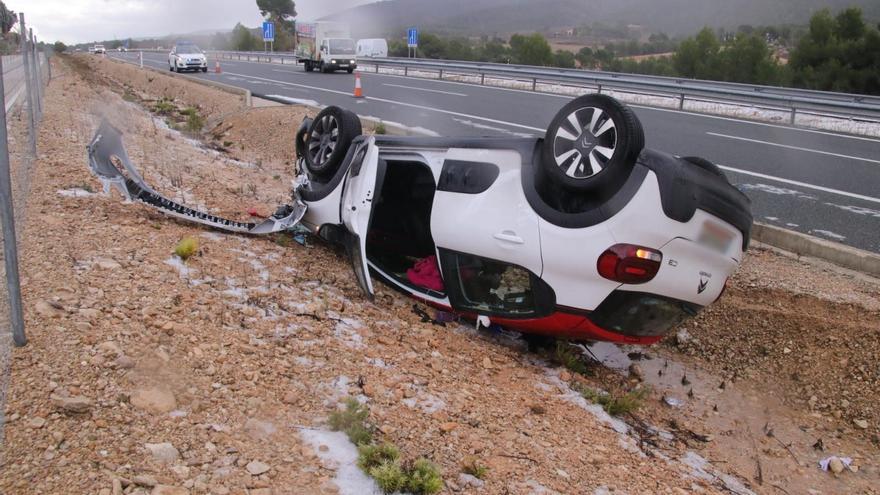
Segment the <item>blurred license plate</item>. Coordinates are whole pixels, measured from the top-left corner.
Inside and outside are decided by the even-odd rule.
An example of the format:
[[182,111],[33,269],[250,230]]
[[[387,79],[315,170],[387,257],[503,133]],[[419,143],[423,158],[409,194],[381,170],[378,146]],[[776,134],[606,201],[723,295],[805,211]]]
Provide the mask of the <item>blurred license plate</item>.
[[698,243],[725,254],[727,252],[735,236],[731,231],[719,225],[712,222],[705,222],[698,238]]
[[344,68],[348,68],[349,66],[349,64],[340,64],[339,67]]

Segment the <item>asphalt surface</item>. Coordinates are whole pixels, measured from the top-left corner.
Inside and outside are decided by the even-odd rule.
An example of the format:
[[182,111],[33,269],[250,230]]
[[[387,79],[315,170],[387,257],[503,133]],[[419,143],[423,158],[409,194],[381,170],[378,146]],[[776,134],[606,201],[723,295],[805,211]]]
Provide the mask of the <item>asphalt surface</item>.
[[[880,140],[700,114],[641,106],[633,106],[645,129],[647,146],[682,156],[702,156],[722,166],[730,180],[751,197],[756,221],[772,224],[880,253]],[[542,135],[556,113],[572,97],[420,78],[363,73],[362,80],[366,99],[353,99],[354,76],[341,72],[333,74],[306,73],[301,66],[222,60],[222,74],[214,74],[212,59],[209,73],[191,73],[192,77],[205,78],[248,89],[256,95],[281,97],[349,108],[359,114],[430,131],[445,136],[497,136]],[[168,70],[167,55],[145,52],[143,61],[147,66]],[[137,53],[113,53],[109,56],[137,62]],[[280,131],[294,133],[294,129]]]

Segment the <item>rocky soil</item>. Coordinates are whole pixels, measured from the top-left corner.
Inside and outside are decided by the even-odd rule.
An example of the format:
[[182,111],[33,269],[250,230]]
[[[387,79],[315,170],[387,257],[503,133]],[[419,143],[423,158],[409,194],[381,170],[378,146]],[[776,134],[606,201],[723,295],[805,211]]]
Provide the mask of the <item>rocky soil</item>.
[[[13,352],[0,477],[0,493],[216,494],[368,493],[345,482],[352,463],[335,454],[340,446],[327,431],[327,417],[346,396],[366,402],[379,439],[397,444],[406,459],[426,457],[442,468],[446,493],[807,493],[876,492],[876,417],[869,404],[877,398],[874,356],[877,326],[877,285],[869,281],[848,284],[841,274],[823,274],[825,284],[840,283],[830,302],[817,287],[793,288],[807,267],[765,251],[755,251],[721,303],[688,327],[690,341],[659,347],[630,375],[611,366],[588,365],[584,377],[557,366],[547,354],[529,352],[517,336],[476,332],[466,323],[431,324],[414,311],[412,301],[381,285],[374,303],[362,298],[344,254],[310,237],[303,246],[288,236],[252,238],[221,234],[167,219],[144,206],[93,193],[100,186],[87,170],[84,148],[103,117],[124,131],[129,154],[149,182],[165,194],[223,215],[244,218],[255,208],[269,211],[290,193],[292,135],[308,108],[247,109],[228,104],[229,95],[107,61],[58,59],[49,91],[21,252],[29,346]],[[858,472],[824,473],[799,451],[796,465],[766,431],[752,443],[767,469],[759,478],[725,430],[713,430],[715,413],[728,420],[742,411],[710,411],[717,398],[736,393],[766,394],[762,387],[772,376],[789,399],[778,408],[780,422],[796,425],[817,413],[829,446],[857,455]],[[689,396],[687,375],[656,387],[637,412],[614,419],[571,389],[576,385],[621,392],[640,386],[663,360],[681,359],[695,382],[713,383]],[[182,106],[205,105],[206,132],[194,140],[166,126],[167,117],[148,112],[160,97],[171,97]],[[199,239],[199,253],[185,262],[171,256],[176,244],[187,235]],[[462,463],[471,457],[489,469],[482,481],[462,475]],[[671,408],[668,393],[675,393],[687,405]],[[766,282],[755,275],[768,272],[788,275]],[[865,430],[849,426],[855,418],[869,421]],[[269,136],[252,131],[256,127],[278,129]],[[714,380],[731,382],[724,392]]]

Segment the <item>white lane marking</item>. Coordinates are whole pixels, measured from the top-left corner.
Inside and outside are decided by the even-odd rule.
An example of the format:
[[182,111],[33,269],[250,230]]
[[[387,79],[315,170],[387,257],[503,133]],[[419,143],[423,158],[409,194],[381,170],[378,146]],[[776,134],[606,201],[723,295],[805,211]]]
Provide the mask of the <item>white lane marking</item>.
[[825,151],[777,143],[730,135],[711,132],[706,132],[707,135],[724,138],[755,143],[762,144],[801,151],[814,153],[843,158],[880,164],[880,160],[871,159],[862,157],[847,155]]
[[806,183],[802,182],[744,170],[727,166],[719,165],[720,168],[728,171],[765,179],[782,183],[820,191],[876,203],[880,203],[880,198],[872,197],[858,194]]
[[429,92],[449,95],[467,97],[467,94],[452,92],[423,88],[393,84],[383,83],[384,87],[385,86],[408,89]]
[[[823,135],[840,138],[880,143],[880,139],[812,129],[807,129],[784,125],[735,118],[688,111],[628,103],[627,106],[653,111],[664,112],[739,123]],[[361,73],[384,77],[399,78],[462,86],[543,96],[571,100],[573,96],[500,87],[498,86],[484,85],[410,76],[362,71]],[[261,64],[266,65],[268,62],[238,61],[233,62]]]
[[[488,122],[544,133],[545,129],[519,124],[494,119],[452,111],[421,105],[373,97],[366,97],[365,100],[374,101],[434,112]],[[275,83],[290,86],[326,92],[343,95],[350,96],[352,95],[348,92],[282,81],[228,72],[225,74],[241,77]]]
[[[834,137],[880,143],[880,139],[812,129],[801,128],[790,126],[709,114],[644,105],[627,103],[629,107],[661,112],[687,115],[704,118],[782,129],[793,131],[830,136]],[[491,85],[481,85],[474,83],[467,83],[393,74],[379,73],[365,71],[362,73],[378,76],[400,78],[438,83],[480,88],[550,97],[571,100],[575,96],[500,87]],[[577,86],[570,86],[574,88],[591,89],[585,87]]]

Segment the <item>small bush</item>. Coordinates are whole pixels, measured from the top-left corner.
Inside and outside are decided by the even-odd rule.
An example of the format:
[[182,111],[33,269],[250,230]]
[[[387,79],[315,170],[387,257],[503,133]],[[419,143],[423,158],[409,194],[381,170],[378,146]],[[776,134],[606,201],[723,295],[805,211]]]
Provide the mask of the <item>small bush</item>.
[[385,493],[394,493],[406,489],[409,480],[398,462],[391,461],[387,461],[370,469],[367,473],[374,479],[381,490]]
[[154,106],[154,111],[161,115],[170,115],[176,110],[176,106],[171,102],[165,99],[160,99]]
[[479,463],[479,461],[476,457],[470,456],[465,458],[462,462],[462,471],[466,474],[473,476],[479,479],[484,479],[484,478],[488,471],[488,467],[485,466]]
[[588,369],[583,359],[573,348],[567,341],[558,341],[553,357],[554,361],[555,361],[572,372],[582,375],[589,375]]
[[174,250],[174,254],[184,261],[188,260],[191,257],[198,251],[199,247],[198,240],[193,237],[186,237],[177,244]]
[[606,392],[599,392],[583,385],[576,385],[575,387],[580,394],[587,400],[601,406],[609,415],[618,416],[638,410],[642,405],[650,390],[646,388],[641,388],[632,390],[621,396],[616,396]]
[[189,107],[184,110],[181,113],[187,117],[185,127],[187,131],[194,134],[201,132],[205,124],[205,119],[198,113],[198,109],[193,107]]
[[414,494],[434,494],[440,491],[443,487],[443,482],[438,468],[432,463],[426,459],[419,459],[413,465],[411,469],[407,470],[407,478],[406,489]]
[[384,135],[387,134],[387,129],[384,123],[380,121],[376,124],[374,131],[374,134],[380,135]]
[[387,462],[398,462],[400,457],[399,449],[393,444],[386,443],[381,445],[359,445],[358,450],[359,455],[357,463],[360,468],[366,472],[378,466]]
[[368,444],[372,442],[372,433],[370,428],[366,421],[369,416],[369,410],[366,406],[361,404],[355,398],[349,398],[345,400],[345,410],[334,411],[329,418],[329,422],[330,428],[334,431],[340,431],[346,434],[355,445]]

